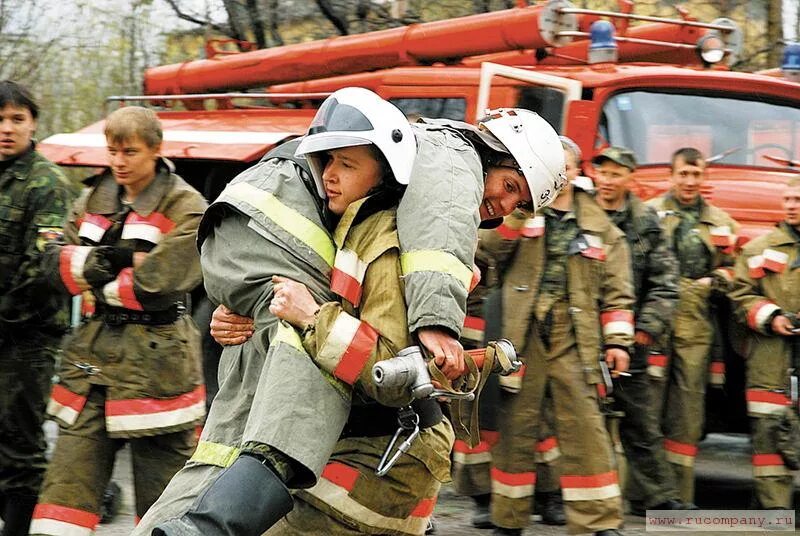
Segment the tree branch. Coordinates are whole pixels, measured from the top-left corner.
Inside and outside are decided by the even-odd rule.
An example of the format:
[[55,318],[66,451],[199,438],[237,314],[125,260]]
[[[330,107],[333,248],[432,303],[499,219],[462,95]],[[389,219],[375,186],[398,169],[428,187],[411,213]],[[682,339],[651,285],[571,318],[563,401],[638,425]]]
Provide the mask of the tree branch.
[[329,0],[315,0],[315,2],[322,12],[325,17],[330,21],[341,35],[349,35],[349,31],[347,21],[337,14]]
[[183,11],[175,0],[165,0],[179,18],[198,25],[208,27],[230,37],[237,38],[240,38],[235,35],[231,35],[231,29],[219,25],[208,20],[204,20]]
[[260,49],[267,48],[267,43],[265,37],[265,30],[259,11],[256,0],[246,0],[246,10],[252,24],[253,31],[257,46]]

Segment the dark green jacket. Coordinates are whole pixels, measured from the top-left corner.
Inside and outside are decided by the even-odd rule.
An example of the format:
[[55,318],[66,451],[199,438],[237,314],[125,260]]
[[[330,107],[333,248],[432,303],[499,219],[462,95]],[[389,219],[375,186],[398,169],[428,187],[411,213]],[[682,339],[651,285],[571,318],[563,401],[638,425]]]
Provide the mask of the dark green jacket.
[[625,234],[630,249],[636,302],[635,306],[636,330],[645,331],[657,340],[663,335],[670,332],[673,314],[678,297],[678,264],[661,228],[658,215],[655,210],[647,206],[635,195],[628,193],[623,210],[609,212],[609,216],[614,223]]
[[37,331],[57,333],[64,331],[69,323],[65,298],[54,294],[50,289],[40,267],[40,258],[46,241],[60,237],[70,201],[70,193],[65,176],[59,168],[32,148],[0,174],[0,340]]

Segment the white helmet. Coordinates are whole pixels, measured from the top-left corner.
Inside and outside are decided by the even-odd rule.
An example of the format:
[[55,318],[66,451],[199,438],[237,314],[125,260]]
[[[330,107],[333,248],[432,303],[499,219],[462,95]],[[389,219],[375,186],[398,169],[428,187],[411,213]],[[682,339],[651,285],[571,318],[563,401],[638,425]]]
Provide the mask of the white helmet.
[[350,87],[335,91],[322,103],[313,120],[307,134],[296,150],[296,156],[306,155],[320,196],[325,196],[322,178],[323,167],[321,155],[315,153],[346,147],[373,144],[381,151],[388,163],[396,181],[401,184],[408,184],[416,155],[416,141],[410,125],[406,117],[399,109],[370,90],[357,87]]
[[530,189],[535,211],[548,206],[566,184],[564,153],[559,136],[546,120],[534,112],[522,109],[502,108],[488,111],[486,116],[478,122],[479,129],[488,131],[503,145],[502,149],[494,144],[489,144],[494,148],[508,153],[514,158]]

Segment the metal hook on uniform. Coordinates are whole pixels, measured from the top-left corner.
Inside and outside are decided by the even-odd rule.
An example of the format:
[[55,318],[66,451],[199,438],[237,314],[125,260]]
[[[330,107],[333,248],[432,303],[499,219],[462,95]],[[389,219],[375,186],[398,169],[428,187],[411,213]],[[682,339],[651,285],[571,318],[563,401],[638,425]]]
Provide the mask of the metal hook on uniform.
[[[383,454],[375,472],[377,476],[381,477],[385,475],[397,461],[401,455],[409,450],[414,440],[418,437],[420,432],[419,423],[419,416],[409,405],[400,409],[398,413],[398,428]],[[399,445],[393,455],[389,458],[396,443],[404,432],[409,432],[409,436]]]

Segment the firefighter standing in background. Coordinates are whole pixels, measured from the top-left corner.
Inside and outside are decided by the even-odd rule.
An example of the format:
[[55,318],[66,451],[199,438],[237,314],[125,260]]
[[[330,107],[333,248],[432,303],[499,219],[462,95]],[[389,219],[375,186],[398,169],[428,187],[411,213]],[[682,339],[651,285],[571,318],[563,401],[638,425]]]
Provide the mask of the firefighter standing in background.
[[46,445],[42,427],[60,340],[69,325],[65,298],[53,295],[40,268],[40,259],[46,242],[61,236],[70,196],[66,180],[60,169],[37,152],[32,137],[37,126],[38,107],[27,89],[11,81],[0,81],[0,518],[4,523],[2,534],[6,536],[26,535],[46,467],[45,453]]
[[[476,505],[471,521],[473,527],[487,529],[492,527],[490,508],[491,496],[491,450],[499,437],[495,416],[497,402],[497,377],[492,377],[481,398],[481,420],[480,441],[472,448],[463,440],[455,440],[453,456],[453,480],[456,493],[471,497]],[[554,428],[552,398],[548,392],[545,397],[540,428],[540,439],[536,446],[535,462],[537,484],[534,495],[534,512],[540,515],[543,523],[550,525],[566,525],[560,488],[557,461],[560,455]],[[476,255],[476,264],[481,268],[483,275],[481,282],[470,294],[468,304],[468,313],[462,337],[465,347],[479,348],[488,339],[484,335],[484,327],[490,332],[489,338],[494,339],[504,336],[500,320],[502,305],[498,289],[493,296],[487,297],[490,290],[500,285],[501,275],[493,259],[479,249]],[[571,139],[560,137],[564,154],[566,179],[571,182],[577,178],[579,173],[580,149]]]
[[658,215],[629,190],[632,175],[636,168],[635,154],[623,147],[610,147],[594,158],[595,172],[596,200],[606,211],[613,223],[625,234],[630,250],[636,299],[635,314],[635,345],[630,367],[630,376],[617,378],[613,394],[615,409],[625,413],[619,424],[620,437],[627,461],[629,478],[635,482],[642,495],[636,503],[631,501],[632,513],[643,516],[646,509],[665,510],[683,509],[685,505],[679,501],[673,473],[665,458],[660,421],[660,406],[652,403],[647,370],[649,355],[663,355],[660,344],[670,333],[671,321],[678,298],[678,271],[677,262],[659,225]]
[[138,107],[123,107],[108,116],[105,127],[110,167],[76,202],[65,228],[65,244],[48,244],[43,262],[52,284],[71,296],[90,290],[96,300],[95,314],[64,341],[59,383],[54,386],[48,411],[60,424],[58,440],[31,524],[31,535],[91,534],[98,522],[102,495],[112,471],[116,452],[127,442],[131,446],[135,491],[136,515],[142,517],[195,447],[194,428],[205,414],[205,394],[202,382],[198,332],[180,300],[201,281],[199,258],[195,246],[196,230],[206,204],[201,195],[172,172],[172,164],[160,157],[162,129],[153,111]]
[[756,495],[762,509],[791,509],[793,500],[793,474],[789,471],[800,469],[798,457],[797,379],[800,366],[800,256],[800,178],[791,178],[783,192],[784,220],[772,232],[748,242],[736,263],[734,287],[729,296],[736,306],[737,315],[750,329],[749,352],[746,356],[746,396],[753,448],[752,461]]
[[498,417],[500,437],[492,452],[492,495],[491,512],[496,534],[519,534],[528,523],[535,484],[534,457],[543,400],[548,385],[553,398],[556,432],[561,450],[560,479],[569,531],[616,535],[622,523],[622,504],[611,444],[598,404],[598,385],[604,383],[600,358],[616,373],[626,371],[629,361],[628,348],[633,344],[633,294],[628,248],[623,234],[615,227],[590,195],[569,185],[552,204],[530,219],[524,211],[516,211],[496,230],[482,232],[480,248],[505,268],[503,282],[503,332],[515,345],[526,365],[522,376],[499,379],[505,388]]
[[688,504],[694,503],[694,464],[704,422],[705,390],[715,327],[712,318],[711,300],[729,289],[738,225],[727,213],[705,201],[699,193],[706,176],[706,163],[701,153],[694,148],[681,148],[673,154],[671,162],[671,190],[666,194],[647,202],[659,215],[662,227],[679,263],[679,298],[673,323],[670,358],[663,423],[666,456],[675,471],[681,500]]

